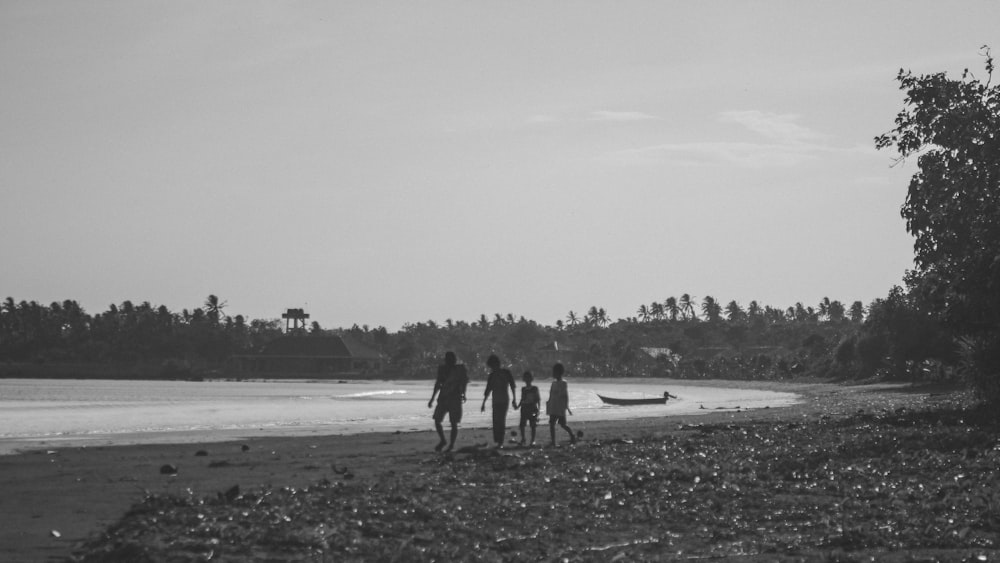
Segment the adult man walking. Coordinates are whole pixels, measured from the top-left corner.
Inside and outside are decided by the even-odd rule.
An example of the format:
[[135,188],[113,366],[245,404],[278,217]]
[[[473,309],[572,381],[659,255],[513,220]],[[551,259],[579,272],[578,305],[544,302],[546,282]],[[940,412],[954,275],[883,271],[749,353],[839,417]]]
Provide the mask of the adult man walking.
[[[439,451],[447,445],[447,451],[452,451],[458,434],[458,426],[462,417],[462,406],[466,399],[466,390],[469,380],[465,366],[457,363],[456,355],[451,350],[445,353],[444,364],[438,367],[437,377],[428,408],[432,408],[436,395],[438,400],[433,416],[436,430],[441,440],[434,450]],[[442,423],[446,413],[449,417],[451,428],[450,443],[446,440]]]

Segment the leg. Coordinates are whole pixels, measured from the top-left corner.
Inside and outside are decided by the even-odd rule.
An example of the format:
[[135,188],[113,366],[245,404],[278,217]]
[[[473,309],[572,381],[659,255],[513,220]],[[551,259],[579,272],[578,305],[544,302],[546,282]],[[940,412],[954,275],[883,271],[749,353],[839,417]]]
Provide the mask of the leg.
[[536,435],[536,431],[537,423],[534,421],[532,421],[530,427],[531,425],[531,435],[530,446],[534,447]]
[[520,439],[520,444],[522,447],[525,443],[525,430],[526,426],[523,420],[520,426],[519,425]]
[[[452,451],[458,435],[458,423],[452,422],[451,429],[450,442],[448,446],[446,451]],[[442,438],[442,445],[443,443],[443,435]]]
[[441,420],[435,420],[435,428],[439,436],[440,440],[438,444],[435,448],[436,451],[440,451],[446,444],[446,441],[442,424]]
[[566,430],[569,435],[571,443],[575,443],[576,439],[576,438],[572,431],[567,424],[566,424],[564,420],[561,424],[562,428]]
[[550,427],[551,445],[554,446],[556,445],[556,432],[555,434],[556,421],[555,417],[551,417],[549,425]]
[[494,440],[498,447],[502,447],[505,439],[505,429],[506,409],[494,404],[493,407],[493,432]]
[[[450,442],[446,451],[452,451],[458,435],[458,426],[462,417],[461,403],[453,407],[449,412],[449,419],[451,427]],[[441,436],[441,444],[444,445],[444,437],[442,431]]]

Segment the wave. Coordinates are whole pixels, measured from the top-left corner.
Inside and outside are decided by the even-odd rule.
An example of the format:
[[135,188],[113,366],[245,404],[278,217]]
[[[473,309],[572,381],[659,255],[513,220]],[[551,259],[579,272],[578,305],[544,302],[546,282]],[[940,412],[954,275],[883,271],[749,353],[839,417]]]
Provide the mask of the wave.
[[360,399],[373,397],[377,397],[401,394],[408,394],[407,390],[392,389],[394,390],[384,390],[360,392],[342,395],[336,395],[331,398],[335,399]]

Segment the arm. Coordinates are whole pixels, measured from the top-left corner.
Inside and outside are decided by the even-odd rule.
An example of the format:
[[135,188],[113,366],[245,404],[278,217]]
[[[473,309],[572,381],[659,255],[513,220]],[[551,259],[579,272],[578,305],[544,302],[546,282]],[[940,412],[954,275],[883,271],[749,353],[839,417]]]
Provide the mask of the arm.
[[516,385],[512,375],[509,371],[507,374],[508,378],[508,383],[511,389],[512,405],[514,409],[517,409],[518,407],[516,392]]
[[441,381],[439,376],[435,382],[434,389],[433,387],[432,395],[428,403],[428,408],[432,408],[434,399],[441,387]]
[[489,397],[492,390],[492,378],[488,379],[486,388],[483,400],[481,407],[481,412],[485,412],[485,408],[486,402]]

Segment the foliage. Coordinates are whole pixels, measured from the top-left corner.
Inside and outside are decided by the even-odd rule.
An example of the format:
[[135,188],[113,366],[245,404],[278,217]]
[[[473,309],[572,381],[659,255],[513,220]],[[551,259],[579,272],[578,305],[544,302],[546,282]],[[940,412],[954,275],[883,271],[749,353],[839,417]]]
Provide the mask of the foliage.
[[905,108],[896,119],[896,128],[875,140],[879,148],[895,148],[902,159],[918,153],[919,172],[913,176],[902,212],[908,231],[915,236],[915,270],[911,277],[912,286],[918,296],[961,335],[994,330],[1000,320],[1000,136],[1000,88],[989,85],[993,69],[993,59],[986,49],[987,81],[976,80],[967,70],[959,80],[950,79],[943,73],[917,76],[901,70],[898,79],[901,89],[906,91]]
[[[984,47],[986,79],[980,80],[967,70],[957,79],[948,78],[945,72],[919,76],[902,69],[897,78],[901,90],[905,91],[904,108],[898,115],[893,130],[876,138],[876,147],[894,149],[901,159],[916,155],[919,170],[911,179],[902,212],[908,230],[915,238],[915,270],[908,275],[907,283],[915,299],[941,319],[954,335],[996,340],[1000,324],[1000,134],[1000,87],[990,84],[995,64],[989,49]],[[981,384],[999,375],[994,366],[970,364],[967,368],[979,372],[974,379]],[[999,393],[989,398],[1000,401]]]
[[[679,299],[672,297],[639,308],[639,317],[612,321],[604,307],[592,306],[582,318],[570,311],[566,322],[548,326],[511,314],[481,315],[475,323],[450,319],[406,324],[398,333],[358,324],[341,332],[384,355],[382,378],[431,378],[444,352],[451,349],[471,368],[478,368],[489,354],[496,353],[515,370],[531,370],[544,376],[556,361],[564,362],[575,376],[604,377],[629,376],[695,378],[782,379],[799,375],[828,375],[830,361],[822,356],[833,353],[834,345],[861,325],[832,315],[810,315],[801,303],[794,308],[803,314],[785,315],[781,310],[752,301],[745,312],[734,300],[725,309],[710,295],[699,302],[704,321],[695,316],[695,299],[686,293]],[[208,369],[225,373],[234,367],[226,362],[234,355],[252,354],[283,333],[280,319],[247,319],[225,313],[226,302],[211,294],[200,307],[175,313],[162,306],[127,301],[92,316],[72,301],[42,305],[8,298],[0,308],[0,360],[51,366],[52,375],[64,372],[55,365],[69,363],[119,363],[152,365],[140,373],[172,378],[195,377]],[[837,302],[824,299],[819,308],[829,312]],[[327,333],[314,322],[309,333]],[[809,335],[820,340],[804,345]]]

